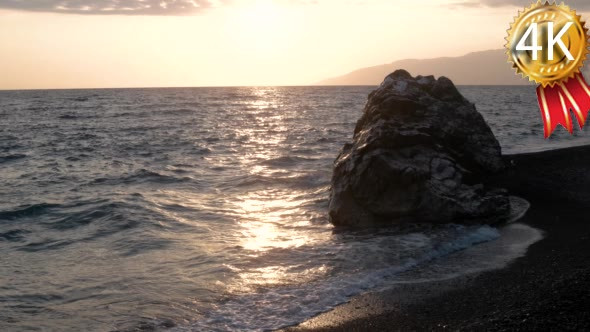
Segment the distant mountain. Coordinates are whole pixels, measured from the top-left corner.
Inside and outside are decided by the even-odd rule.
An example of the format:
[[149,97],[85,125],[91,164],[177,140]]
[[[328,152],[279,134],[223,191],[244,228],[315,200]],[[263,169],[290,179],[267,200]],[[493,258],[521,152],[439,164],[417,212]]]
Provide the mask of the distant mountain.
[[413,75],[424,75],[445,76],[449,78],[457,85],[525,85],[530,83],[519,75],[515,75],[515,71],[507,61],[505,49],[475,52],[459,57],[445,57],[429,59],[410,59],[397,61],[390,64],[381,65],[357,70],[343,76],[328,79],[321,81],[316,85],[377,85],[381,83],[386,75],[398,69],[405,69]]

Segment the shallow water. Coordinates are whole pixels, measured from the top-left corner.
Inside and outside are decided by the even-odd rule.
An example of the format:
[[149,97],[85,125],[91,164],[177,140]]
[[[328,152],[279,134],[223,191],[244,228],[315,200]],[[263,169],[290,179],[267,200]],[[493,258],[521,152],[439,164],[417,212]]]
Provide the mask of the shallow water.
[[[447,255],[501,237],[503,232],[488,226],[447,226],[341,232],[335,232],[326,219],[328,192],[332,163],[342,145],[349,140],[371,87],[269,88],[222,88],[37,91],[0,91],[0,251],[0,330],[89,331],[133,330],[262,330],[294,324],[342,302],[353,295],[395,282],[395,276],[416,271]],[[531,151],[589,143],[585,131],[572,138],[562,128],[552,139],[545,142],[533,87],[464,87],[460,90],[478,106],[508,153]]]

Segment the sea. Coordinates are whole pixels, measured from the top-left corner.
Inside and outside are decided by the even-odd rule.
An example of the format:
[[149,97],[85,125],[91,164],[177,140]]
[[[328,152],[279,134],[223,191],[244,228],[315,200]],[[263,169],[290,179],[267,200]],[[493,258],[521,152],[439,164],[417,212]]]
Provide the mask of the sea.
[[[397,284],[442,279],[501,266],[526,252],[526,247],[543,236],[539,231],[516,222],[500,229],[486,225],[407,225],[402,227],[356,230],[334,229],[327,217],[329,189],[333,162],[342,146],[352,139],[353,128],[373,87],[238,87],[234,88],[190,88],[0,91],[0,331],[265,331],[295,325],[363,293],[380,291]],[[572,137],[561,126],[550,139],[543,139],[543,128],[534,87],[471,86],[458,88],[484,116],[507,154],[540,151],[590,143],[589,131],[577,129]],[[527,202],[515,198],[515,219],[526,211]]]

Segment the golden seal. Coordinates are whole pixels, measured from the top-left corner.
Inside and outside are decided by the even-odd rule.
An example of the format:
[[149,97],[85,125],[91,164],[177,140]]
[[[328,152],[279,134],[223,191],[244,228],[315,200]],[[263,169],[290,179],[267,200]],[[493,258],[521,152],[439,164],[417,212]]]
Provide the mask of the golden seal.
[[585,24],[573,9],[563,4],[557,5],[548,1],[543,2],[539,0],[536,4],[531,5],[518,15],[508,30],[508,34],[506,47],[509,60],[522,76],[543,86],[551,86],[575,76],[583,65],[588,53],[588,29],[585,28]]

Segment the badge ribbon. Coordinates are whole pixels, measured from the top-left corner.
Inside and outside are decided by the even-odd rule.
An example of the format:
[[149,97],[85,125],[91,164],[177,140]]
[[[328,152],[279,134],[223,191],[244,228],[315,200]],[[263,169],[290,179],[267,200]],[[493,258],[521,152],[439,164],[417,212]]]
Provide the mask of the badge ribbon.
[[572,110],[580,128],[584,126],[590,106],[590,88],[580,71],[588,54],[588,32],[584,23],[574,10],[563,4],[557,5],[553,3],[539,1],[518,14],[508,31],[507,45],[509,60],[518,73],[522,74],[526,78],[539,84],[537,88],[537,95],[544,125],[544,135],[547,139],[560,123],[573,135],[573,123],[570,110]]

